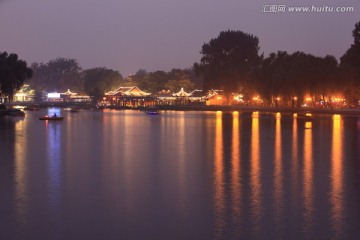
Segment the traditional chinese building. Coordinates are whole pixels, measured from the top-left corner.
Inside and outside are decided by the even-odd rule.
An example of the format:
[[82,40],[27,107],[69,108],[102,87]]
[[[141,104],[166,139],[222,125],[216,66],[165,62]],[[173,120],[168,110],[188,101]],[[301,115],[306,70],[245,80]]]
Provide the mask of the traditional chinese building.
[[157,105],[174,105],[176,100],[176,97],[174,97],[170,90],[163,90],[161,91],[156,93],[155,96],[157,100]]
[[207,95],[206,98],[206,105],[210,106],[211,105],[226,105],[227,101],[227,100],[222,90],[210,90]]
[[191,103],[190,99],[191,93],[186,92],[182,87],[179,92],[173,94],[174,97],[176,97],[176,104],[179,105],[179,104],[182,105],[189,104]]
[[87,102],[91,101],[91,97],[86,95],[78,95],[78,93],[72,92],[71,92],[69,88],[66,92],[60,93],[57,92],[47,93],[46,101],[51,102]]
[[78,93],[72,92],[71,92],[69,88],[66,92],[60,94],[61,98],[66,102],[87,102],[91,101],[91,97],[86,95],[78,95]]
[[182,87],[179,92],[175,93],[171,93],[170,90],[163,90],[159,92],[156,94],[157,100],[157,104],[160,105],[184,105],[198,103],[204,103],[205,101],[205,97],[206,97],[202,90],[195,90],[191,92],[186,92]]
[[154,106],[156,103],[156,98],[150,96],[151,94],[152,93],[148,93],[141,90],[137,87],[135,86],[131,86],[133,87],[120,87],[113,91],[108,91],[110,92],[105,93],[105,96],[103,100],[103,104],[118,107],[141,107]]
[[195,90],[191,92],[191,94],[190,98],[189,98],[192,103],[205,103],[206,99],[206,95],[205,95],[203,90],[201,90],[195,89]]
[[20,90],[16,92],[13,98],[13,101],[18,102],[29,102],[34,101],[35,94],[35,90],[31,89],[30,89],[29,85],[25,84]]

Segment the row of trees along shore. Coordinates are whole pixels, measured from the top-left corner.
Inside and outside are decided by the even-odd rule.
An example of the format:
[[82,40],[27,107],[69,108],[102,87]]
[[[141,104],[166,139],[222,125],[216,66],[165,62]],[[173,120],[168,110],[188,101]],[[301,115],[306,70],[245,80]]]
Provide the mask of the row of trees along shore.
[[194,68],[196,72],[204,77],[204,85],[205,89],[215,88],[224,90],[225,95],[230,99],[233,92],[240,91],[249,99],[258,94],[266,104],[280,103],[285,104],[300,105],[304,100],[306,96],[313,101],[325,100],[335,96],[340,96],[346,99],[349,104],[356,104],[360,99],[360,21],[353,31],[354,42],[340,59],[340,63],[332,56],[319,57],[301,52],[297,52],[290,54],[284,51],[272,53],[267,57],[259,54],[259,39],[255,36],[238,31],[231,31],[221,32],[219,36],[202,46],[200,63],[195,63]]
[[202,89],[205,91],[213,89],[221,90],[230,102],[234,93],[239,93],[243,95],[245,100],[251,101],[254,96],[259,96],[265,104],[284,104],[299,105],[303,103],[305,96],[309,96],[312,101],[325,100],[329,101],[331,97],[338,96],[345,98],[349,104],[357,104],[360,99],[360,22],[357,22],[352,33],[354,40],[350,47],[338,61],[335,57],[329,55],[321,57],[301,52],[289,53],[281,50],[266,57],[259,53],[260,49],[259,40],[256,36],[239,31],[222,31],[219,36],[202,45],[200,62],[194,64],[192,68],[186,69],[174,69],[168,72],[163,71],[147,72],[144,68],[125,78],[117,71],[103,67],[88,69],[82,69],[76,59],[57,58],[46,63],[33,63],[29,68],[24,60],[19,60],[16,54],[0,53],[0,81],[1,92],[7,94],[11,99],[14,93],[28,80],[31,88],[35,89],[37,93],[44,91],[64,91],[68,89],[93,96],[96,99],[100,99],[104,93],[120,86],[137,86],[145,91],[156,93],[162,90],[177,91],[182,87],[186,90]]

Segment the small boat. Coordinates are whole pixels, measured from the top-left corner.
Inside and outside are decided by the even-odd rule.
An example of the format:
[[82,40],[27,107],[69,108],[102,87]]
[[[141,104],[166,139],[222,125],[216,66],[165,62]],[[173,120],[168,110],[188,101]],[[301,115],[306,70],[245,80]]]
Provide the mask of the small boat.
[[45,117],[40,117],[39,120],[50,120],[57,121],[65,119],[63,118],[65,117],[55,116],[43,116]]
[[40,109],[38,107],[34,106],[27,106],[22,110],[31,111],[37,111]]
[[160,113],[157,111],[146,111],[147,114],[152,115],[157,115]]
[[307,112],[308,113],[301,114],[297,114],[297,118],[299,119],[303,119],[307,121],[309,121],[313,120],[313,117],[311,113]]
[[25,112],[23,112],[23,111],[19,109],[18,109],[13,108],[9,109],[8,115],[10,116],[21,117],[25,116]]
[[159,113],[158,108],[154,107],[146,107],[148,108],[144,108],[143,110],[146,114],[151,115],[158,115]]
[[75,112],[79,112],[80,109],[78,108],[65,108],[64,111],[66,111],[74,113]]

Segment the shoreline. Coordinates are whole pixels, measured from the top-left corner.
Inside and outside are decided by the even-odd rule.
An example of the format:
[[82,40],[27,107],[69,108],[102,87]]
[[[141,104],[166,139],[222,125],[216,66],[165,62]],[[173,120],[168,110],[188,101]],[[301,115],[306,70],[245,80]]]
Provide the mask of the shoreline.
[[[110,107],[105,109],[126,110],[124,109],[135,110],[153,110],[155,109],[161,111],[217,111],[232,112],[232,111],[247,112],[278,113],[276,112],[291,114],[298,113],[303,114],[307,113],[318,114],[338,114],[350,116],[355,116],[360,117],[360,108],[319,108],[309,107],[305,108],[283,107],[276,107],[254,106],[249,106],[231,105],[233,106],[213,105],[209,106],[203,105],[158,105],[150,107]],[[11,107],[19,105],[22,106],[36,106],[40,108],[57,107],[61,108],[76,107],[86,109],[96,108],[97,106],[95,104],[87,103],[70,103],[66,102],[56,103],[26,103],[12,102],[4,104],[8,107]]]
[[[272,107],[250,106],[190,106],[192,105],[186,106],[169,106],[163,105],[165,106],[155,106],[159,110],[191,111],[221,111],[230,112],[234,111],[245,112],[250,112],[273,113],[277,113],[277,112],[290,114],[299,113],[303,114],[307,113],[318,114],[335,114],[348,115],[360,117],[360,109],[352,109],[336,108],[332,109],[328,108],[302,108],[280,107]],[[147,107],[142,109],[148,109]]]

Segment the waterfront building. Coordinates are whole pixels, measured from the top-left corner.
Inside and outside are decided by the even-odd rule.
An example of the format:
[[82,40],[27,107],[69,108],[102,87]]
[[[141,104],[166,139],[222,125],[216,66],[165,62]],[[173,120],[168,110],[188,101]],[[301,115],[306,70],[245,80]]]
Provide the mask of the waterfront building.
[[224,95],[222,90],[209,90],[206,96],[206,104],[207,106],[216,105],[226,105],[227,101],[227,99],[225,95]]
[[102,102],[104,106],[105,105],[119,107],[131,107],[129,108],[138,107],[143,107],[154,106],[156,103],[156,99],[157,98],[149,96],[152,94],[144,91],[135,86],[131,86],[133,87],[120,87],[113,91],[106,92]]
[[190,98],[190,96],[193,94],[186,92],[182,87],[179,92],[171,94],[175,97],[176,97],[176,105],[184,105],[189,104],[191,103]]
[[91,101],[91,97],[87,95],[78,95],[78,93],[72,92],[71,92],[69,88],[66,92],[62,93],[60,93],[60,97],[66,102],[87,102]]
[[61,93],[55,92],[47,93],[47,96],[45,101],[50,102],[87,102],[91,101],[91,97],[86,95],[79,95],[77,94],[79,93],[71,92],[69,88],[66,92]]
[[156,104],[159,105],[175,105],[176,101],[176,97],[174,97],[172,92],[169,90],[161,90],[161,91],[156,93],[155,95],[157,102]]
[[170,90],[163,90],[159,92],[155,95],[157,99],[157,105],[180,105],[193,104],[204,103],[206,98],[206,96],[203,92],[203,91],[197,89],[193,91],[188,93],[182,87],[179,92],[173,93],[172,94]]
[[35,94],[35,90],[31,89],[28,84],[25,84],[21,89],[14,94],[13,101],[16,102],[30,102],[34,101]]

